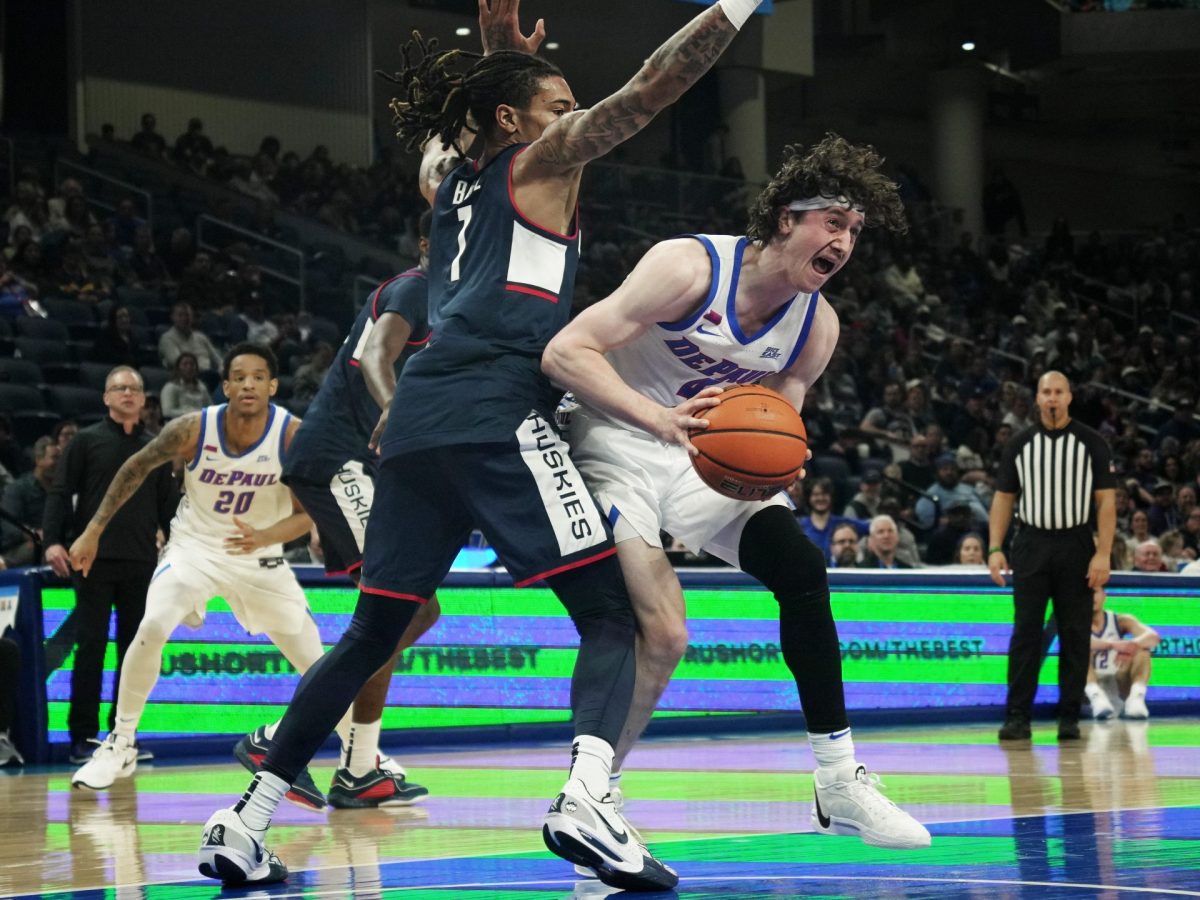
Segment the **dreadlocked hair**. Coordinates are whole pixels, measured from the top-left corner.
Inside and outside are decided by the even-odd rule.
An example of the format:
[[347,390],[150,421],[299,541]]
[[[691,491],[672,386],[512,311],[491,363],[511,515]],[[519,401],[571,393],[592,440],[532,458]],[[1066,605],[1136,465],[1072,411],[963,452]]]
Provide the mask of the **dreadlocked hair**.
[[748,237],[759,244],[766,244],[776,232],[780,208],[795,200],[819,196],[846,197],[852,206],[863,209],[866,227],[880,226],[897,233],[907,232],[907,224],[897,185],[880,170],[884,158],[870,145],[854,145],[834,133],[827,133],[821,141],[806,152],[803,146],[797,144],[784,147],[784,164],[752,204],[749,211]]
[[397,138],[407,150],[418,151],[431,137],[440,137],[444,149],[453,146],[460,154],[466,155],[457,142],[464,129],[487,132],[494,128],[495,108],[503,103],[524,110],[541,89],[543,79],[563,75],[557,66],[544,59],[514,51],[496,51],[486,56],[457,49],[439,52],[437,38],[426,40],[415,30],[411,40],[401,48],[403,68],[394,74],[376,73],[400,87],[401,94],[389,101]]

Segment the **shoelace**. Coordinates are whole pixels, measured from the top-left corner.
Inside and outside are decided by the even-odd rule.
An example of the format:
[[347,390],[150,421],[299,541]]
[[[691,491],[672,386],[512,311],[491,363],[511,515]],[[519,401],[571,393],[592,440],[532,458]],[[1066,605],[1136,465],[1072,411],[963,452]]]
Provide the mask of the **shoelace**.
[[878,774],[866,772],[865,767],[856,772],[855,781],[848,787],[848,793],[865,806],[878,808],[882,807],[885,812],[891,809],[899,809],[894,803],[879,791],[885,786]]

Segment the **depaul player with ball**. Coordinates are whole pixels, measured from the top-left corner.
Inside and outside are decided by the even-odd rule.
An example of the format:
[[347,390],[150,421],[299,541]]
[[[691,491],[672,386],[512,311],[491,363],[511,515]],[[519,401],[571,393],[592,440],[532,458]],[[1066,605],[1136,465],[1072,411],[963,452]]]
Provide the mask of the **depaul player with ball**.
[[636,695],[617,750],[610,790],[617,801],[622,761],[648,721],[687,645],[686,612],[681,586],[659,541],[663,530],[693,549],[713,554],[761,581],[779,601],[782,654],[796,681],[817,765],[812,823],[819,833],[858,834],[869,844],[897,848],[928,847],[929,831],[877,791],[878,779],[857,762],[845,708],[838,641],[824,561],[780,495],[752,503],[723,496],[706,485],[691,466],[689,430],[706,428],[705,412],[718,404],[722,388],[758,381],[782,394],[797,409],[830,360],[839,336],[838,315],[818,291],[848,262],[863,228],[880,226],[899,233],[907,228],[896,185],[879,170],[883,159],[873,150],[830,134],[805,154],[799,146],[786,147],[784,165],[754,202],[747,237],[692,235],[654,245],[616,292],[583,312],[551,341],[543,356],[543,369],[555,383],[573,392],[580,405],[570,416],[570,442],[574,461],[612,524],[639,628]]

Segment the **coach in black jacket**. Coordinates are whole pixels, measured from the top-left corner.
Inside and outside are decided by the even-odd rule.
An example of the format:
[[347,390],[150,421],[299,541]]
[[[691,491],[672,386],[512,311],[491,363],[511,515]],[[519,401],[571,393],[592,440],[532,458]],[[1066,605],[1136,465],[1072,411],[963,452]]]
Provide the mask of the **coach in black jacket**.
[[1060,372],[1050,371],[1039,380],[1036,400],[1040,413],[1040,423],[1009,440],[1002,459],[990,515],[988,563],[994,582],[1003,587],[1007,562],[1002,545],[1015,509],[1019,524],[1012,546],[1014,626],[1009,648],[1006,722],[998,733],[1001,741],[1030,738],[1030,719],[1042,657],[1042,638],[1047,602],[1052,598],[1059,636],[1059,678],[1058,739],[1079,739],[1079,713],[1088,670],[1093,589],[1107,584],[1115,525],[1115,481],[1109,448],[1100,434],[1068,416],[1072,396],[1068,379]]
[[86,761],[92,754],[87,742],[98,734],[102,666],[108,639],[110,613],[116,607],[118,664],[109,723],[111,729],[121,662],[144,614],[146,594],[158,556],[156,534],[160,526],[166,534],[180,497],[170,466],[157,469],[114,517],[100,541],[97,561],[86,578],[71,572],[66,549],[74,536],[90,521],[119,467],[150,441],[139,420],[145,397],[141,376],[134,368],[119,366],[108,374],[103,399],[109,414],[104,420],[79,432],[64,454],[47,497],[43,526],[47,562],[61,577],[73,577],[76,596],[76,652],[68,720],[72,761]]

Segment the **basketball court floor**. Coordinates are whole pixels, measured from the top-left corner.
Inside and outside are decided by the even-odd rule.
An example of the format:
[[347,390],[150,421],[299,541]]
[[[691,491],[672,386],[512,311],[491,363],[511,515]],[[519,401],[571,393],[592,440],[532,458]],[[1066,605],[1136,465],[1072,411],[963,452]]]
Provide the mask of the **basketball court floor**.
[[[628,815],[682,878],[678,891],[638,896],[694,898],[871,897],[1104,898],[1200,895],[1200,719],[1162,718],[1148,722],[1085,723],[1083,741],[1057,745],[1051,723],[1038,723],[1033,742],[999,746],[993,724],[858,729],[855,735],[859,759],[882,774],[885,793],[930,827],[934,845],[920,851],[891,851],[865,846],[857,838],[814,835],[809,824],[812,761],[803,735],[778,733],[648,741],[633,754],[625,781]],[[431,788],[431,798],[420,806],[397,810],[309,812],[284,804],[271,834],[273,848],[293,871],[287,883],[252,891],[225,891],[197,876],[194,856],[202,824],[213,809],[231,802],[246,785],[247,774],[233,762],[144,767],[103,795],[70,791],[68,768],[0,774],[0,895],[66,898],[206,898],[221,896],[320,898],[550,898],[628,896],[576,878],[571,867],[544,850],[540,835],[542,813],[561,785],[568,754],[562,746],[475,745],[468,748],[402,754],[411,777]],[[321,758],[312,773],[322,787],[331,779],[333,759]]]

